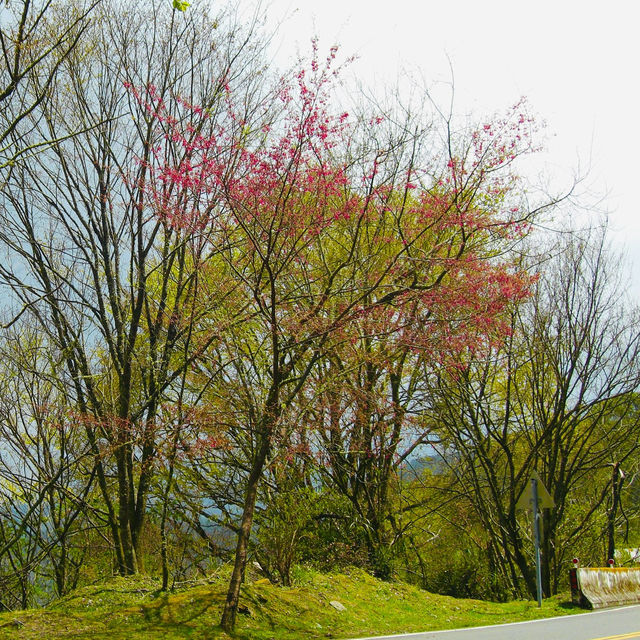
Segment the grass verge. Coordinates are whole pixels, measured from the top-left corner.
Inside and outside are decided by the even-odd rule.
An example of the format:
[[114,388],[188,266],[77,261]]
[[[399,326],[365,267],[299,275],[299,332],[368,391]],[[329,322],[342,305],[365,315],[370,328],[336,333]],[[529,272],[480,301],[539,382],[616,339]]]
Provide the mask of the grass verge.
[[502,604],[471,600],[462,600],[432,594],[402,583],[386,583],[375,579],[363,571],[355,569],[346,573],[324,574],[298,568],[294,587],[286,588],[272,585],[266,580],[249,581],[243,588],[236,631],[233,637],[223,633],[218,626],[225,594],[226,576],[224,572],[204,582],[163,594],[157,582],[149,578],[117,578],[79,590],[44,609],[0,613],[0,639],[18,638],[25,639],[167,640],[190,639],[286,640],[320,638],[348,638],[496,624],[569,614],[581,611],[568,602],[568,597],[555,597],[545,601],[539,610],[535,602],[518,601]]

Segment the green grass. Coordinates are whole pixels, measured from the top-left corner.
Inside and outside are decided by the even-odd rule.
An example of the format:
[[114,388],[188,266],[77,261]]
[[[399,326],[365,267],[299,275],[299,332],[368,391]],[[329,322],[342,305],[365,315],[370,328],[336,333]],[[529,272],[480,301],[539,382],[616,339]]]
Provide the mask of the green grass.
[[[325,574],[298,568],[294,587],[286,588],[272,585],[265,580],[248,581],[243,588],[236,632],[232,637],[243,640],[342,638],[444,629],[511,622],[568,614],[580,611],[568,603],[568,597],[557,597],[546,600],[540,610],[534,602],[522,601],[500,604],[434,595],[405,584],[380,582],[359,569],[340,574]],[[218,628],[225,592],[227,574],[223,572],[206,581],[168,593],[159,592],[158,583],[150,578],[117,578],[78,590],[45,609],[0,613],[0,638],[43,639],[166,640],[230,638]],[[345,607],[344,611],[335,610],[330,601],[338,601]]]

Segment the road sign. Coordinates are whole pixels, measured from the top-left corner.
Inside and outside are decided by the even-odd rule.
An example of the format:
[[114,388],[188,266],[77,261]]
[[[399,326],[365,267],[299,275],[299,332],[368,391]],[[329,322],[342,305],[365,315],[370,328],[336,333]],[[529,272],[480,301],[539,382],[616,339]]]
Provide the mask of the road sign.
[[517,502],[517,508],[532,510],[532,515],[535,550],[536,570],[537,601],[540,608],[542,604],[542,591],[540,545],[541,540],[540,523],[540,509],[545,508],[552,508],[555,504],[548,491],[544,486],[535,470]]
[[534,485],[537,489],[537,502],[538,508],[553,508],[555,505],[554,501],[545,487],[536,471],[534,471],[531,476],[518,500],[516,505],[518,509],[524,509],[533,510],[534,498]]

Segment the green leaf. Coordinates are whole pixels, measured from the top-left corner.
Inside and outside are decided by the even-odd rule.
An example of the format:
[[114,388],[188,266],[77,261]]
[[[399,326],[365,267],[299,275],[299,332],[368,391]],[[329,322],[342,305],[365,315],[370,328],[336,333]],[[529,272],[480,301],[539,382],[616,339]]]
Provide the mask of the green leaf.
[[182,0],[173,0],[173,8],[183,12],[190,6],[190,3]]

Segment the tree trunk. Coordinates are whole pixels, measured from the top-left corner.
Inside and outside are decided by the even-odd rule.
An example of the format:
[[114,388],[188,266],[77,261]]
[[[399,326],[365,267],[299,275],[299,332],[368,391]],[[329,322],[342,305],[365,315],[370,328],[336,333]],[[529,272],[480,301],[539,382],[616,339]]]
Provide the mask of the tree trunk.
[[119,503],[118,522],[118,527],[119,541],[122,551],[122,559],[119,568],[120,575],[132,575],[137,573],[137,567],[131,527],[132,522],[129,495],[129,485],[125,458],[126,454],[124,446],[121,445],[116,453],[117,459],[118,487],[118,499]]
[[258,450],[253,462],[247,485],[243,511],[236,549],[234,567],[220,624],[223,630],[230,632],[234,629],[238,605],[241,585],[243,581],[247,558],[247,553],[259,485],[270,446],[270,429],[261,435]]

